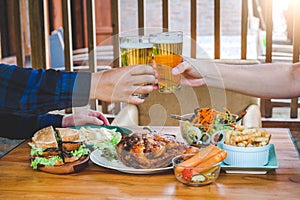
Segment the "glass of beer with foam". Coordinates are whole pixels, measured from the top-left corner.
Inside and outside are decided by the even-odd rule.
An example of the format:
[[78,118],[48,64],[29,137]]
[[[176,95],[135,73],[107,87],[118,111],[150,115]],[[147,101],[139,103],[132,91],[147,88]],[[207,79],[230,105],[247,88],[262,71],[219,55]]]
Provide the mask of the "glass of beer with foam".
[[[121,61],[122,67],[133,65],[142,64],[151,65],[152,61],[152,56],[153,44],[149,42],[149,37],[145,36],[123,36],[125,37],[120,37],[120,47]],[[148,94],[134,94],[140,98],[144,98],[148,96]]]
[[182,62],[183,35],[182,31],[176,31],[172,32],[164,32],[150,35],[150,41],[153,45],[154,66],[158,73],[158,82],[159,92],[166,93],[170,93],[174,92],[180,88],[180,75],[175,75],[177,76],[172,75],[172,69],[180,63]]

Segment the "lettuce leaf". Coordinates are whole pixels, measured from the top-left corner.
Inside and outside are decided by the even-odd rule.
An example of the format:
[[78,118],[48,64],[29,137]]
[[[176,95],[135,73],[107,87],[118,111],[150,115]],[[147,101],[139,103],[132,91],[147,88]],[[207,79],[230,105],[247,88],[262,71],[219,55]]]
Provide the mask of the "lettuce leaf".
[[112,138],[110,139],[110,143],[115,146],[121,141],[122,137],[121,133],[117,132],[116,132],[112,134]]
[[106,159],[110,161],[118,159],[117,158],[116,145],[121,141],[122,137],[121,133],[117,132],[111,132],[112,138],[110,140],[103,142],[96,143],[93,147],[95,149],[100,149],[102,153],[102,156],[106,158]]
[[76,150],[71,151],[71,154],[76,157],[85,156],[83,155],[88,155],[89,153],[89,149],[84,146],[86,145],[82,145]]
[[36,155],[42,155],[43,153],[46,149],[40,148],[31,148],[30,155],[33,155],[31,156]]
[[113,144],[109,141],[106,142],[98,143],[94,145],[95,150],[97,148],[101,150],[102,154],[102,156],[106,158],[107,160],[111,161],[117,159],[116,145]]
[[46,158],[42,157],[38,157],[34,158],[34,161],[33,159],[30,166],[34,169],[37,169],[38,165],[41,164],[39,165],[50,166],[54,166],[56,161],[62,161],[62,158],[59,156],[52,156],[54,157]]

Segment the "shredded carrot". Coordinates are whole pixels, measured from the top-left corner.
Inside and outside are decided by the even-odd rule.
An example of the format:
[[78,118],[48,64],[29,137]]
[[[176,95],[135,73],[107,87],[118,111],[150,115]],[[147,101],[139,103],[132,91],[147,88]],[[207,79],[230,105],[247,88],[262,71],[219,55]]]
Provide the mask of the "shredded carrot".
[[191,123],[194,124],[201,126],[201,128],[205,130],[205,131],[209,131],[211,128],[211,126],[208,126],[214,124],[215,120],[216,120],[217,116],[221,116],[222,120],[223,118],[224,123],[232,123],[229,121],[232,116],[231,112],[226,108],[225,107],[225,112],[216,111],[216,110],[211,108],[205,107],[206,108],[201,108],[195,109],[195,114],[193,119]]

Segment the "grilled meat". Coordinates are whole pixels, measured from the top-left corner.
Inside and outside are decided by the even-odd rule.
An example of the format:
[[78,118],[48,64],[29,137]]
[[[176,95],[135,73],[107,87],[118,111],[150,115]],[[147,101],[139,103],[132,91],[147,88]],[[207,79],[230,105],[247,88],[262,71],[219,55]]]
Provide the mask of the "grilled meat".
[[121,162],[127,166],[137,168],[157,168],[166,167],[171,164],[172,158],[177,155],[185,153],[188,148],[188,146],[183,143],[179,142],[172,136],[161,135],[154,133],[132,133],[126,136],[123,136],[121,142],[117,146],[117,151],[118,157]]

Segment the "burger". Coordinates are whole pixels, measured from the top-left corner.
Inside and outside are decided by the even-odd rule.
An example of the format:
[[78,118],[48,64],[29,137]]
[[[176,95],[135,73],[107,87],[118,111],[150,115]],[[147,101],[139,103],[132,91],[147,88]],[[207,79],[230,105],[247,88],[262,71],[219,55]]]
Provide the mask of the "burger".
[[61,150],[62,156],[65,163],[68,163],[73,162],[80,159],[83,156],[89,153],[89,151],[85,146],[80,138],[78,130],[74,129],[66,128],[58,128],[56,129],[58,137],[60,138]]
[[31,159],[31,167],[34,169],[44,169],[46,166],[48,170],[51,167],[62,167],[66,165],[70,165],[72,163],[83,160],[87,157],[89,153],[89,149],[85,147],[82,141],[79,141],[79,134],[78,130],[73,129],[69,128],[59,128],[55,129],[51,126],[38,130],[32,138],[32,141],[28,143],[31,147],[30,157]]
[[61,153],[57,140],[55,136],[55,132],[52,126],[51,126],[44,128],[36,132],[32,138],[32,142],[27,143],[31,146],[31,153],[30,151],[31,161],[31,166],[33,169],[37,169],[39,165],[40,166],[56,166],[63,165],[63,159],[61,155]]

